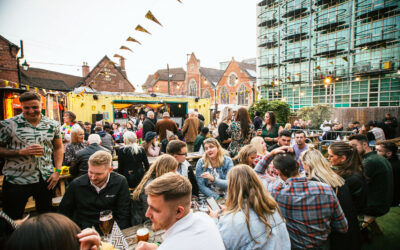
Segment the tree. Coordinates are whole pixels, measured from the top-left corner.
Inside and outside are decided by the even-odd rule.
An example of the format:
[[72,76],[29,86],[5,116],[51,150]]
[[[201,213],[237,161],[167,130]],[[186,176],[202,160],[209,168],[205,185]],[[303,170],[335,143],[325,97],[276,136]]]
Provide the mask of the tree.
[[319,104],[315,106],[305,107],[301,108],[298,112],[298,116],[302,119],[306,121],[311,120],[314,127],[318,127],[319,125],[323,123],[324,120],[329,120],[331,116],[332,111],[330,106],[324,105],[319,105]]
[[273,111],[276,117],[278,123],[282,124],[282,127],[288,121],[289,117],[290,113],[291,115],[290,107],[287,103],[279,100],[268,101],[264,99],[262,99],[252,104],[248,110],[251,118],[253,121],[255,111],[259,111],[262,115],[263,116],[268,111]]

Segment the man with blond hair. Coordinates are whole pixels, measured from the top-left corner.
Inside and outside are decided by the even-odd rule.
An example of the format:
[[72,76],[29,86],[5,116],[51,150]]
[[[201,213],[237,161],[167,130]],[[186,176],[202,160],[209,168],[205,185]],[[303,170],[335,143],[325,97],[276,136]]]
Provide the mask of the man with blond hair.
[[122,230],[130,226],[130,198],[128,184],[125,177],[112,171],[111,163],[113,158],[109,152],[101,151],[97,151],[88,159],[88,174],[80,176],[72,181],[67,190],[60,204],[59,211],[67,216],[75,222],[81,228],[85,228],[95,226],[99,231],[99,215],[101,211],[108,210],[112,211],[114,219]]
[[159,247],[157,244],[144,242],[141,241],[136,248],[137,250],[152,249],[166,249],[177,250],[190,249],[195,250],[212,249],[214,250],[225,249],[222,239],[216,225],[210,217],[203,213],[194,213],[190,211],[191,201],[191,191],[192,187],[188,179],[176,173],[171,172],[163,175],[155,179],[146,187],[145,191],[148,196],[147,200],[148,206],[146,217],[150,218],[154,231],[161,230],[167,230],[163,236],[163,242]]

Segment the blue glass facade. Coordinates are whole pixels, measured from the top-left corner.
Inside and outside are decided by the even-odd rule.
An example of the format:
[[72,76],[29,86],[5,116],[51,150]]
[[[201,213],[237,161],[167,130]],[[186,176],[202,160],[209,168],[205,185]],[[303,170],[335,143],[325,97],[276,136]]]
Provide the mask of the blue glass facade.
[[282,99],[289,103],[293,109],[319,104],[327,104],[333,107],[357,107],[400,106],[400,38],[400,0],[387,1],[381,0],[340,1],[332,0],[263,0],[257,4],[258,80],[262,97],[269,100]]

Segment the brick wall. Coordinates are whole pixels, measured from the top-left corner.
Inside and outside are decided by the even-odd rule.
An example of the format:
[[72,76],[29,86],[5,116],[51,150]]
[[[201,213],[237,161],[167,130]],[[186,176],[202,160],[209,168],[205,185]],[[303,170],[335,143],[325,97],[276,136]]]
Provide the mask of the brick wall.
[[16,59],[19,48],[12,46],[6,41],[0,38],[0,79],[8,80],[9,81],[14,82],[18,82],[18,77],[17,64]]
[[[168,94],[168,81],[160,80],[151,88],[147,88],[147,93],[157,93]],[[170,95],[183,95],[187,93],[182,91],[182,90],[184,83],[184,81],[170,81]]]

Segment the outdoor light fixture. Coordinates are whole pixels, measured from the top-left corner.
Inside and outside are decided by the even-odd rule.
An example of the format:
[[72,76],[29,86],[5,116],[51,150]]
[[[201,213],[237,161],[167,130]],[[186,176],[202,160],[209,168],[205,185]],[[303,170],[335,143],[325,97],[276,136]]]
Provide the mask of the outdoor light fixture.
[[400,65],[397,70],[397,74],[400,75]]
[[361,79],[358,75],[355,79],[356,81],[360,81]]
[[178,108],[181,108],[181,104],[178,104]]
[[330,77],[325,77],[324,82],[326,84],[330,84],[332,82],[332,78]]
[[336,81],[340,80],[340,78],[336,77],[335,79]]
[[300,95],[303,96],[306,94],[303,92],[301,92]]
[[27,71],[28,70],[30,65],[26,62],[26,59],[22,65],[24,71]]

